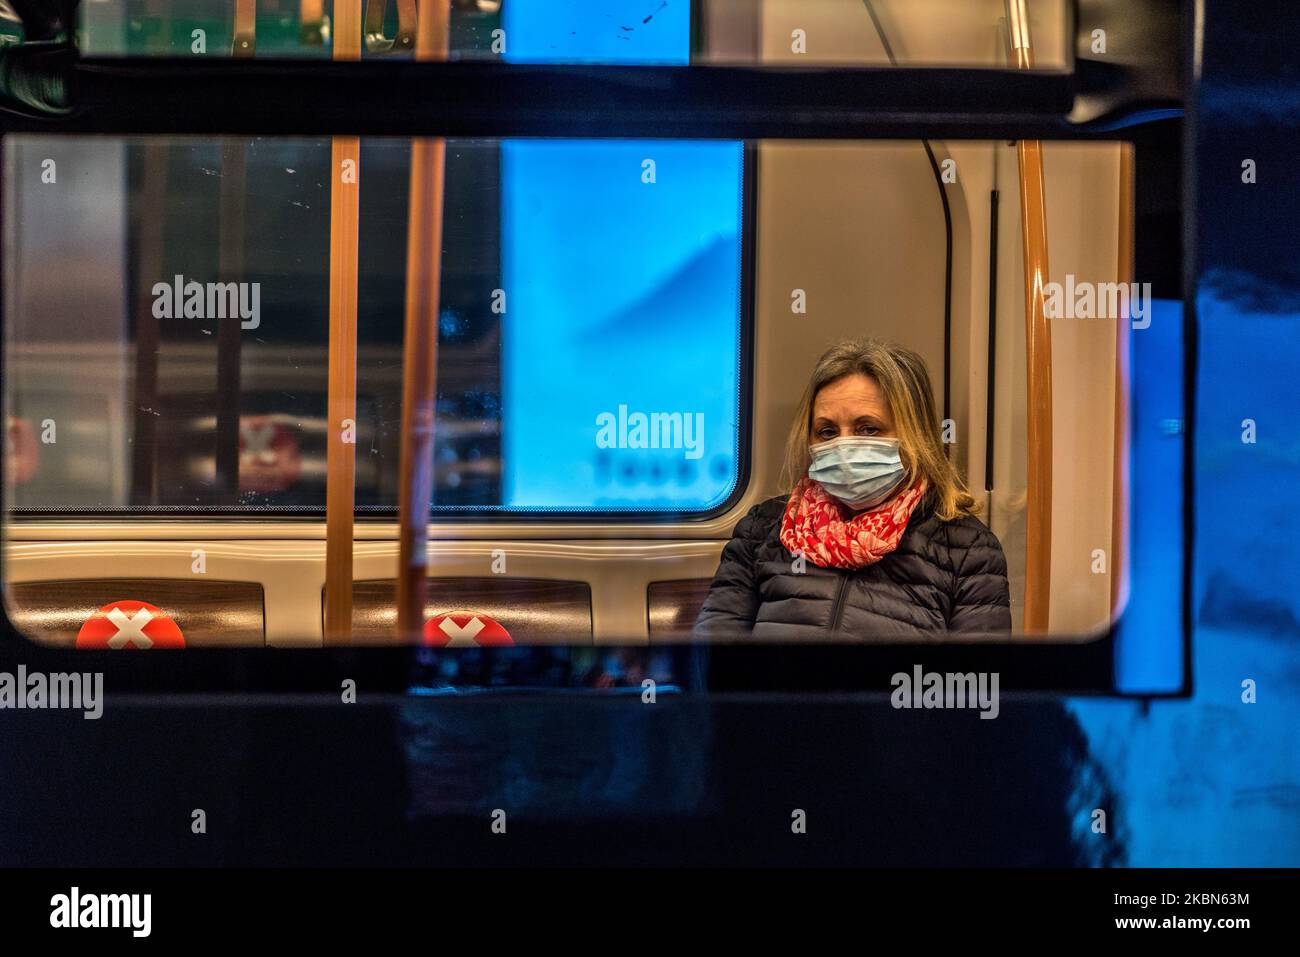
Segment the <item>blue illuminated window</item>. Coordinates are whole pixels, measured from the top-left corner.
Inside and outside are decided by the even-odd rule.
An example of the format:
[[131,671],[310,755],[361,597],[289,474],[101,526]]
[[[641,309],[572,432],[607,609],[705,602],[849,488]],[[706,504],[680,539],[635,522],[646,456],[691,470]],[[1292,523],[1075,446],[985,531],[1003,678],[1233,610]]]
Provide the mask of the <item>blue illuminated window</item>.
[[[735,142],[513,141],[502,145],[502,274],[510,305],[502,324],[502,503],[509,508],[701,511],[723,504],[737,488],[739,442],[743,148]],[[565,5],[508,4],[503,8],[509,59],[519,62],[689,63],[691,5],[657,0],[580,0]]]
[[510,299],[502,322],[503,456],[502,495],[506,507],[615,510],[630,509],[706,510],[725,502],[735,489],[738,462],[742,147],[739,143],[623,142],[513,142],[503,144],[503,278]]

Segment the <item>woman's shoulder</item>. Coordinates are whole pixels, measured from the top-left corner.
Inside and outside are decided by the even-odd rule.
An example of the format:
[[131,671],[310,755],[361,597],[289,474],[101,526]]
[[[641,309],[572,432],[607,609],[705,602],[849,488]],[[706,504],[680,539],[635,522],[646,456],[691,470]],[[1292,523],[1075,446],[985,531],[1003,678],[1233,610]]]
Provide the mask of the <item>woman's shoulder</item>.
[[986,539],[996,543],[996,536],[978,515],[968,513],[964,513],[953,519],[941,522],[949,534],[961,539],[968,539],[975,541]]
[[947,553],[948,562],[956,571],[989,565],[1000,565],[1005,569],[1005,558],[1001,544],[994,532],[975,514],[964,514],[949,520],[943,520],[931,514],[924,523],[928,528],[928,537],[932,544],[942,547]]
[[788,501],[788,495],[777,495],[753,506],[737,524],[733,533],[733,538],[765,539],[780,522]]

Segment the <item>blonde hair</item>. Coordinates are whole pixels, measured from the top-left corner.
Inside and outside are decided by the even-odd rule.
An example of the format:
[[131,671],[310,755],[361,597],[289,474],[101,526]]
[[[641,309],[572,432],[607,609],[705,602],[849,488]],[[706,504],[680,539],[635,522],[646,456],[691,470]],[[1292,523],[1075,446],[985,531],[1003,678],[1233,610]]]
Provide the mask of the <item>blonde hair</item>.
[[815,366],[808,386],[800,402],[789,433],[781,479],[787,493],[806,475],[810,462],[808,447],[812,439],[812,414],[815,398],[822,388],[849,375],[862,374],[871,377],[882,390],[899,440],[900,456],[907,471],[907,486],[923,475],[929,483],[928,497],[933,502],[936,516],[945,521],[976,513],[979,508],[960,474],[944,452],[929,374],[924,360],[913,350],[871,339],[843,340],[824,353]]

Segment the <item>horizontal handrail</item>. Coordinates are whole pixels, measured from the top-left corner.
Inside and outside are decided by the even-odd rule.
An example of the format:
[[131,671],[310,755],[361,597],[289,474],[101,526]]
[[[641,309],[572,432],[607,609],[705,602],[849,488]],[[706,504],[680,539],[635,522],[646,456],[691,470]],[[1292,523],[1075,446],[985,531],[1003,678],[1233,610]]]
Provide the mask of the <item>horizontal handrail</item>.
[[[1125,122],[1127,107],[1081,119],[1074,109],[1081,88],[1071,73],[939,68],[826,68],[561,66],[477,61],[425,62],[391,59],[351,62],[298,59],[87,58],[20,58],[12,68],[46,72],[23,82],[64,84],[71,110],[64,116],[0,115],[0,129],[137,134],[159,133],[204,134],[521,136],[751,138],[1104,138]],[[1129,103],[1133,119],[1165,117],[1181,103]]]

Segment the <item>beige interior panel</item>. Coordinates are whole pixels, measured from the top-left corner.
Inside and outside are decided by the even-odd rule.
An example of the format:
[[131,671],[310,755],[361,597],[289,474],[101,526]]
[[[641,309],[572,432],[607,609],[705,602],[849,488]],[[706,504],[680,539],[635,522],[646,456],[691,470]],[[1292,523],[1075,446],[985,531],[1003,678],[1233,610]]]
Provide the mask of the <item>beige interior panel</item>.
[[[264,590],[266,645],[282,647],[313,647],[322,644],[321,595],[325,580],[324,541],[201,542],[189,540],[11,543],[6,554],[7,583],[104,578],[106,569],[123,579],[193,579],[194,550],[205,550],[206,576],[214,580],[259,582]],[[497,539],[493,542],[433,541],[428,546],[430,577],[480,577],[493,574],[493,562],[503,556],[507,578],[587,582],[591,588],[591,622],[595,643],[647,642],[646,593],[651,582],[713,576],[723,542],[628,542],[590,541],[550,542]],[[397,565],[397,547],[395,542],[358,542],[354,555],[354,576],[357,581],[394,578]]]
[[[881,24],[900,66],[933,66],[948,65],[996,67],[1003,63],[1003,33],[999,31],[999,21],[1004,15],[1004,0],[872,0]],[[862,0],[761,0],[762,52],[766,61],[788,63],[830,63],[846,65],[879,65],[889,63]],[[1065,0],[1028,0],[1027,4],[1037,69],[1065,69],[1072,60],[1066,29],[1069,19]],[[793,34],[797,30],[804,31],[804,53],[796,52]]]
[[[1055,319],[1052,324],[1053,412],[1053,524],[1050,629],[1055,633],[1077,633],[1094,630],[1111,619],[1111,601],[1114,441],[1117,324],[1114,318]],[[1047,144],[1043,152],[1049,216],[1048,227],[1050,279],[1065,286],[1067,275],[1097,284],[1117,281],[1118,257],[1120,146],[1113,144]],[[1095,571],[1095,554],[1099,550],[1105,553],[1104,571]]]

